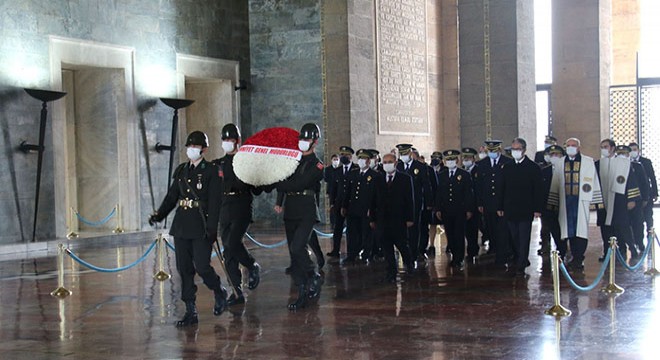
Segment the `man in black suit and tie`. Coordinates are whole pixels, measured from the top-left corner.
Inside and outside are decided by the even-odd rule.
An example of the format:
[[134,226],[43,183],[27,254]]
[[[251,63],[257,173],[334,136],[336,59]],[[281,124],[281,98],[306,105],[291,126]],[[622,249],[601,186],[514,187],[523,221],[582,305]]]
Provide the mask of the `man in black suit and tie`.
[[646,224],[646,229],[649,233],[654,226],[653,215],[653,204],[658,200],[658,188],[657,181],[652,162],[650,159],[641,156],[638,144],[633,142],[629,144],[630,150],[631,148],[630,155],[631,161],[639,163],[642,165],[647,176],[650,186],[649,200],[643,209],[644,221]]
[[495,261],[496,265],[505,265],[511,253],[511,246],[507,224],[504,218],[498,216],[497,212],[499,208],[498,200],[501,195],[502,187],[502,175],[504,167],[513,161],[511,158],[502,155],[502,148],[500,140],[489,140],[485,142],[488,156],[477,163],[477,170],[474,177],[478,210],[484,216],[485,222],[485,229],[488,233],[489,245],[489,253],[495,253]]
[[421,214],[423,209],[432,209],[432,204],[431,190],[429,181],[428,172],[426,165],[412,158],[412,144],[398,144],[396,146],[400,155],[400,161],[397,165],[397,170],[407,173],[412,178],[413,184],[414,225],[409,230],[409,243],[411,254],[413,259],[417,259],[420,254],[420,232]]
[[[438,186],[438,176],[444,169],[444,165],[442,161],[442,152],[436,151],[431,154],[431,170],[429,173],[429,180],[433,199],[435,200]],[[426,253],[429,257],[434,257],[436,254],[436,250],[434,242],[435,238],[436,238],[438,225],[442,224],[441,220],[434,216],[431,216],[429,231],[429,246]]]
[[343,234],[345,218],[341,213],[342,202],[347,189],[347,184],[344,179],[350,171],[358,168],[358,166],[352,162],[352,158],[354,151],[350,146],[342,146],[339,148],[340,162],[340,166],[334,170],[333,182],[334,181],[329,198],[331,208],[330,211],[334,213],[335,222],[333,232],[333,248],[326,256],[339,258],[341,247],[341,241]]
[[466,221],[472,217],[473,191],[470,173],[465,170],[457,167],[457,162],[460,151],[456,150],[446,150],[443,154],[445,164],[445,168],[438,176],[439,185],[437,190],[434,209],[436,218],[443,221],[452,258],[451,265],[459,269],[463,269],[463,260],[465,256],[465,229]]
[[544,202],[543,196],[545,192],[543,184],[542,174],[539,165],[532,161],[525,155],[526,149],[526,141],[522,138],[515,138],[511,146],[514,162],[506,165],[503,169],[502,182],[502,188],[498,198],[498,216],[506,219],[512,242],[514,255],[513,260],[517,275],[525,276],[525,268],[530,265],[528,260],[532,225],[533,220],[540,217]]
[[394,245],[398,249],[409,273],[415,270],[408,243],[407,231],[414,226],[413,190],[411,177],[405,173],[396,169],[396,158],[394,154],[389,153],[384,155],[382,159],[385,176],[378,177],[377,190],[378,195],[370,213],[370,224],[372,228],[378,230],[381,235],[383,252],[387,263],[386,280],[391,283],[396,283],[397,265],[394,253]]
[[[471,259],[475,258],[479,253],[478,235],[480,228],[483,234],[482,218],[481,215],[476,208],[476,203],[473,195],[473,200],[470,206],[470,212],[472,212],[472,216],[467,220],[465,234],[467,242],[467,256]],[[477,156],[477,150],[470,147],[465,147],[461,149],[462,164],[462,168],[470,174],[472,180],[477,170],[475,160]],[[472,181],[473,193],[475,184],[473,180]]]

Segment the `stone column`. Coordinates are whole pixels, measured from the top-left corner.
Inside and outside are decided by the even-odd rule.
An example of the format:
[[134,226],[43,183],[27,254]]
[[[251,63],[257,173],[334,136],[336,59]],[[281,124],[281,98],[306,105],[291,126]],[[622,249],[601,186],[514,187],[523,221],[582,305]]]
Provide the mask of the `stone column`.
[[609,95],[611,56],[611,42],[610,38],[611,22],[611,0],[552,0],[553,73],[552,92],[553,133],[561,142],[569,137],[576,137],[581,140],[584,154],[598,157],[600,140],[609,136]]
[[635,84],[636,80],[636,72],[637,54],[640,48],[640,33],[641,27],[640,0],[620,0],[612,3],[612,78],[612,85],[622,85]]
[[533,2],[526,0],[461,0],[458,4],[459,23],[460,83],[461,141],[464,146],[479,146],[488,138],[503,140],[506,145],[517,135],[527,139],[529,149],[536,149],[535,78],[534,67]]

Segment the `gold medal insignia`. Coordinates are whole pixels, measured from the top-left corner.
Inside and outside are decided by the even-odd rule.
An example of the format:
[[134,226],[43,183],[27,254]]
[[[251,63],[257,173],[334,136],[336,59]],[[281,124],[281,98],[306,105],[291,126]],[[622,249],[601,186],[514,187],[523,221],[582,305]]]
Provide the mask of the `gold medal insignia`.
[[414,169],[414,174],[417,175],[419,174],[419,169]]

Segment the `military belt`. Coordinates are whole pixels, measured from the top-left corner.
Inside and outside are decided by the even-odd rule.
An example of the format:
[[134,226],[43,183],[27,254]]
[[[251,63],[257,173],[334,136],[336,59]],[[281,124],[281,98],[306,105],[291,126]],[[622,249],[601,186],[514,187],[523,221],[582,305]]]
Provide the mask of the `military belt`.
[[305,191],[297,192],[287,192],[286,194],[289,196],[293,196],[308,195],[315,196],[316,194],[316,192],[312,190],[303,190]]
[[182,199],[184,200],[179,200],[179,206],[185,209],[193,208],[197,208],[202,206],[202,202],[197,200],[187,199]]

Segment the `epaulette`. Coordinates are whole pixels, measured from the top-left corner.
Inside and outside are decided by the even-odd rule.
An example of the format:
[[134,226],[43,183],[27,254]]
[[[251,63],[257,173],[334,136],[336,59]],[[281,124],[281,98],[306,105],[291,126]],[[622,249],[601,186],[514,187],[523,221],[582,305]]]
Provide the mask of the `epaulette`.
[[186,162],[179,164],[175,170],[174,171],[172,177],[175,178],[179,175],[179,174],[184,168],[188,163]]

